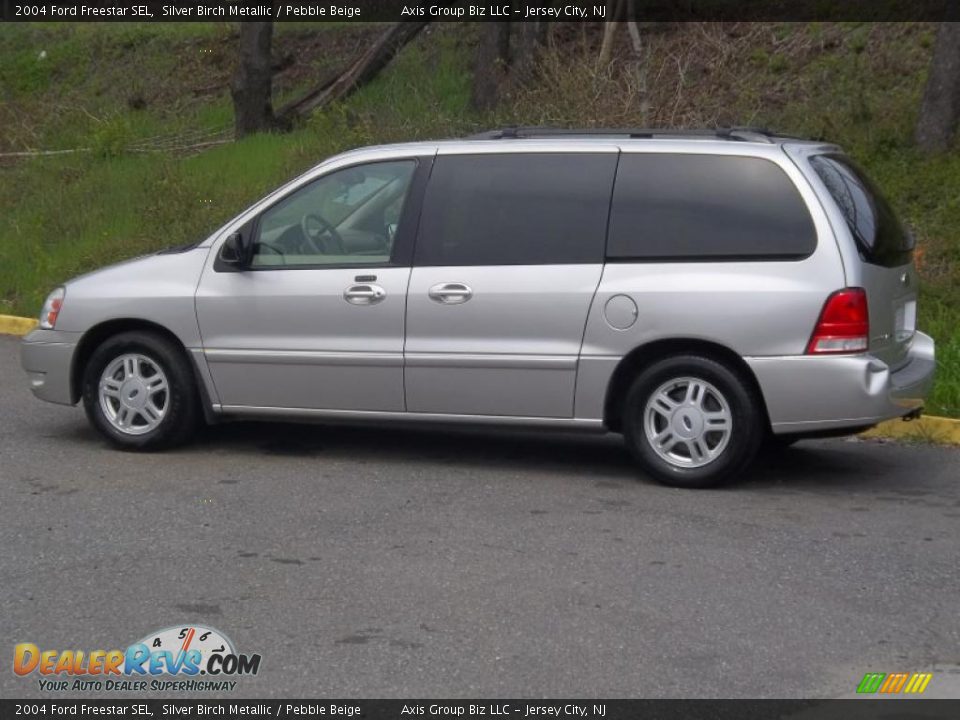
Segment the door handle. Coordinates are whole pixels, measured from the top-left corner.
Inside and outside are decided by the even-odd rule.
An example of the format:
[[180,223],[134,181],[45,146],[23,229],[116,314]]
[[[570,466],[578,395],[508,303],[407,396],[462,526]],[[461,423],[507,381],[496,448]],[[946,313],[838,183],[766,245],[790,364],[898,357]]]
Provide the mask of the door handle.
[[465,284],[453,282],[454,283],[443,283],[432,286],[428,291],[428,296],[430,299],[443,304],[460,304],[469,300],[473,294],[471,288]]
[[380,285],[363,283],[350,286],[344,291],[343,296],[347,302],[356,305],[372,305],[381,302],[386,296],[386,292]]

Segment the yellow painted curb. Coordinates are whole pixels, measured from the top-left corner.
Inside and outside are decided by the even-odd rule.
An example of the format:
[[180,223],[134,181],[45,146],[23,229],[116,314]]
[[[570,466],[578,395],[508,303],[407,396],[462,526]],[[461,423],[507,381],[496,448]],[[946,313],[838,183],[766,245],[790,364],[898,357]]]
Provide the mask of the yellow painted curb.
[[36,319],[25,318],[0,314],[0,334],[6,334],[20,336],[26,335],[34,329],[38,323]]
[[915,421],[904,421],[897,419],[884,422],[872,429],[863,433],[863,437],[880,437],[946,444],[960,445],[960,420],[935,416],[923,416]]

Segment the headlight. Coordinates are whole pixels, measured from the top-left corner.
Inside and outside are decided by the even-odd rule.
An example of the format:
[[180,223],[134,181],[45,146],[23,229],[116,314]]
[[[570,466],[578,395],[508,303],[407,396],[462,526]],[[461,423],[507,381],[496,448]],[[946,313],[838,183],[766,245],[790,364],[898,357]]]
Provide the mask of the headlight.
[[39,328],[51,330],[55,328],[57,318],[62,306],[65,295],[65,289],[61,287],[53,291],[47,298],[42,309],[39,320]]

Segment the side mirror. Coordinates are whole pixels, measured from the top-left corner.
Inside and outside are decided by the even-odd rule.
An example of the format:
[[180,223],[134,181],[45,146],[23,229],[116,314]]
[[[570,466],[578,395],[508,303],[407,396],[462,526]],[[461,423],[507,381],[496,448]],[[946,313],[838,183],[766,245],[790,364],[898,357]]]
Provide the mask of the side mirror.
[[250,259],[250,244],[241,232],[235,232],[226,239],[221,247],[219,254],[219,260],[225,265],[238,270],[244,269],[248,266]]

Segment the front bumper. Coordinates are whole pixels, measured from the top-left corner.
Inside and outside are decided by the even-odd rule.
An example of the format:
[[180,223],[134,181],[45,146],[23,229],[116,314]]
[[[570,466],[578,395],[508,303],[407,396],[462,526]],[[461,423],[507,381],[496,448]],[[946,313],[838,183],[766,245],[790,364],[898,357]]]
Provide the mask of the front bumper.
[[71,373],[73,356],[81,333],[37,329],[26,336],[20,344],[21,365],[28,375],[31,391],[40,399],[55,403],[70,405],[75,403],[71,385]]
[[801,433],[859,428],[911,414],[921,408],[933,384],[935,369],[935,348],[933,339],[919,331],[914,337],[907,362],[894,372],[882,361],[868,354],[852,356],[805,356],[744,358],[756,376],[765,400],[773,432],[777,434]]

